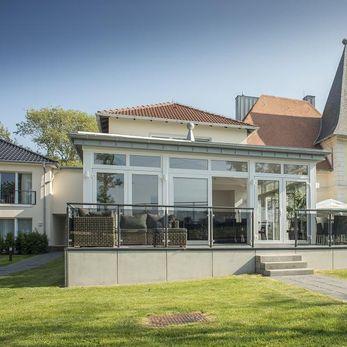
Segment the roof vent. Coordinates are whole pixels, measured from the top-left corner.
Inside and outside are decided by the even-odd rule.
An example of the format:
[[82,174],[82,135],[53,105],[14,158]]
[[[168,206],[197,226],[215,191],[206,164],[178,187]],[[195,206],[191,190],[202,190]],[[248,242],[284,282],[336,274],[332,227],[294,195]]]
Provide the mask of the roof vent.
[[187,122],[187,127],[188,131],[187,138],[185,138],[189,141],[195,141],[195,139],[194,135],[193,130],[195,126],[194,123],[190,122],[188,124]]
[[303,100],[308,102],[313,106],[315,107],[315,96],[311,95],[307,95],[303,97]]

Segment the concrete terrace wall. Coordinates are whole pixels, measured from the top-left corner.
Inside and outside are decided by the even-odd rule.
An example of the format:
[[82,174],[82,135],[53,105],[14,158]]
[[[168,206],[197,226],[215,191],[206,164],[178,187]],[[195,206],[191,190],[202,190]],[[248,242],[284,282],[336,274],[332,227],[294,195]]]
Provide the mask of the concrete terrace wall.
[[236,274],[255,273],[255,254],[274,254],[297,253],[302,255],[304,260],[308,262],[308,266],[317,269],[332,269],[347,268],[347,248],[294,249],[183,249],[105,249],[67,249],[65,253],[66,286],[87,286],[146,283],[209,278],[226,276]]

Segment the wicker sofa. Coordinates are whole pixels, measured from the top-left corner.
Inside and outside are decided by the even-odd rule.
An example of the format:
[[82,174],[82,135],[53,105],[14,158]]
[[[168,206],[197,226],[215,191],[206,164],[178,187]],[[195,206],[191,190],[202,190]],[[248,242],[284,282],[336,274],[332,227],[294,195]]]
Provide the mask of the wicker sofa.
[[[88,212],[80,208],[73,219],[71,235],[74,247],[116,247],[120,245],[129,246],[178,247],[185,247],[187,243],[187,229],[176,227],[164,228],[164,217],[149,213],[140,213],[127,215],[123,214],[120,216],[119,227],[117,221],[117,215],[110,211],[94,211]],[[118,226],[119,228],[119,236],[118,233]]]
[[78,216],[74,217],[72,237],[73,237],[73,243],[74,247],[113,247],[117,246],[117,240],[116,219],[114,215],[108,216]]

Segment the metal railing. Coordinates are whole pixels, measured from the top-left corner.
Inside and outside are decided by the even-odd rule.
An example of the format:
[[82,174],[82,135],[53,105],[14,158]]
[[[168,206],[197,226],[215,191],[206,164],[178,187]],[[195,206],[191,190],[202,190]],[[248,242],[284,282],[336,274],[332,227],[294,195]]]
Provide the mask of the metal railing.
[[294,230],[295,246],[302,245],[324,246],[328,247],[342,245],[347,245],[347,210],[328,210],[307,209],[303,210],[296,210],[294,218]]
[[146,204],[104,204],[82,203],[67,203],[67,230],[68,246],[73,247],[129,247],[136,246],[159,247],[181,247],[200,245],[211,247],[230,245],[248,245],[254,247],[254,208],[237,208],[220,206],[204,206],[200,204],[184,204],[168,205]]
[[28,190],[10,190],[6,189],[4,190],[0,190],[0,204],[20,204],[35,205],[36,203],[36,191]]

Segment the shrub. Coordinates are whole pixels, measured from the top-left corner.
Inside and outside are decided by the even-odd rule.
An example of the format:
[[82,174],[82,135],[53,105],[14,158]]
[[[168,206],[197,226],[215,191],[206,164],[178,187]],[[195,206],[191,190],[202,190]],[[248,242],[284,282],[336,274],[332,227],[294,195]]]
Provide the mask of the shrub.
[[44,253],[48,251],[48,241],[47,236],[46,234],[42,234],[36,231],[29,233],[19,233],[19,234],[16,240],[16,248],[18,253],[21,254],[35,254]]
[[5,240],[3,236],[4,235],[0,235],[0,254],[4,252],[5,252],[6,248]]
[[10,247],[14,247],[15,245],[14,234],[10,232],[8,233],[7,234],[5,240],[5,249],[6,253],[10,253],[9,252]]

